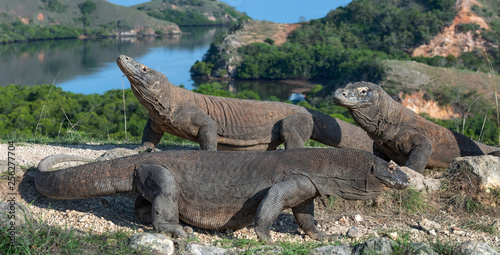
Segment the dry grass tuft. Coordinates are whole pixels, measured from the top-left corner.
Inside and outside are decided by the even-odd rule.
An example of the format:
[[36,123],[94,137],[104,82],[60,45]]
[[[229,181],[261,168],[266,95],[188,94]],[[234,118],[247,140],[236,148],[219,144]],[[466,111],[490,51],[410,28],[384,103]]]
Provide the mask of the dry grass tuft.
[[443,202],[456,209],[460,209],[467,212],[472,213],[479,211],[483,206],[481,202],[481,195],[484,194],[480,185],[482,180],[467,167],[463,166],[458,169],[448,174],[444,181],[440,196]]

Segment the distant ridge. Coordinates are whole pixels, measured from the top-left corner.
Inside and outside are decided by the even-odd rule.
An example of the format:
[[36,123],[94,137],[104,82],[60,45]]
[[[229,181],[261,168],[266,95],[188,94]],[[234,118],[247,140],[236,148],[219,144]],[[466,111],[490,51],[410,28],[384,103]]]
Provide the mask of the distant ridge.
[[117,34],[122,32],[147,34],[179,32],[179,27],[174,23],[153,18],[144,13],[133,8],[116,5],[103,0],[18,0],[14,1],[0,1],[0,23],[11,23],[19,21],[26,25],[38,26],[45,27],[57,25],[79,29],[84,29],[83,34],[93,34],[97,33],[104,34]]
[[153,0],[148,2],[136,5],[132,7],[142,11],[153,17],[173,22],[181,26],[195,26],[218,25],[223,25],[242,20],[250,19],[247,15],[238,11],[234,8],[223,2],[214,0]]

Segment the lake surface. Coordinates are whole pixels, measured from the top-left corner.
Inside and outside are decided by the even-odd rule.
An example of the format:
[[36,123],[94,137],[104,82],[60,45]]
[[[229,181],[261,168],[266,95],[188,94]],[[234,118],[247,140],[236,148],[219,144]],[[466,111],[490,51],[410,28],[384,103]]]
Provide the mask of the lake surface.
[[[218,34],[224,32],[227,28],[216,27],[183,28],[184,34],[180,36],[171,36],[152,38],[118,38],[79,40],[54,40],[0,45],[0,86],[6,86],[12,84],[29,85],[50,84],[54,83],[66,91],[77,93],[89,94],[96,93],[100,94],[112,89],[130,88],[130,84],[116,64],[116,58],[121,54],[127,55],[152,68],[164,73],[173,84],[178,85],[182,84],[188,89],[192,89],[207,81],[193,81],[190,76],[190,67],[206,53],[214,37]],[[267,81],[230,81],[222,86],[236,92],[246,89],[252,90],[258,93],[263,100],[275,95],[282,100],[286,99],[291,90],[302,86],[302,84]]]

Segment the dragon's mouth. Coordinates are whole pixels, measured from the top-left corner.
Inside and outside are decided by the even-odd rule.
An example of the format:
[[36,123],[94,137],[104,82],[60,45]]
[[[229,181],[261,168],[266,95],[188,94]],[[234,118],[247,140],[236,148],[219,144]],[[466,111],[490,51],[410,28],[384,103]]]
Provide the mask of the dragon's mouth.
[[120,55],[117,60],[117,64],[125,76],[129,77],[133,75],[134,73],[129,63],[130,62],[130,58],[128,56]]
[[116,61],[118,66],[126,77],[128,78],[132,87],[138,88],[143,87],[143,83],[145,82],[139,74],[140,74],[139,68],[138,70],[139,63],[129,57],[124,55],[120,55],[117,59]]

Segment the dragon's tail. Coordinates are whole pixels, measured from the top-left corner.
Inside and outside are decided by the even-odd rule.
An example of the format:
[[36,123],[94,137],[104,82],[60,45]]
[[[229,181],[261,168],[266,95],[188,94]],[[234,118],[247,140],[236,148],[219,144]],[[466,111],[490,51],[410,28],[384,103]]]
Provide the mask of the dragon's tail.
[[373,153],[373,141],[362,128],[320,112],[309,110],[313,117],[314,125],[312,139],[327,145],[335,147],[359,149]]
[[41,172],[47,172],[50,168],[59,163],[75,161],[86,162],[90,162],[93,160],[73,155],[53,155],[45,158],[40,161],[38,165],[38,170]]
[[38,165],[38,170],[35,175],[35,187],[41,194],[47,197],[59,199],[75,199],[109,195],[121,192],[133,191],[133,166],[125,168],[121,165],[119,161],[109,161],[95,162],[78,166],[52,171],[48,170],[55,165],[62,162],[79,161],[89,162],[93,160],[77,156],[69,155],[54,155],[42,159]]

